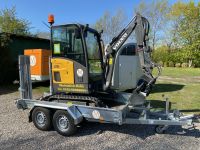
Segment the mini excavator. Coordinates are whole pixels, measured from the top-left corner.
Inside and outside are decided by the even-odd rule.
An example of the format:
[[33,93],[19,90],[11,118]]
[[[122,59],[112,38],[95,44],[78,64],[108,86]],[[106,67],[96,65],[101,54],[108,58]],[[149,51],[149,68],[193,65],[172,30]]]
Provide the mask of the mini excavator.
[[[152,112],[150,102],[145,99],[151,92],[153,86],[161,73],[161,68],[151,60],[151,50],[148,45],[149,21],[138,13],[123,30],[115,37],[111,41],[105,48],[101,35],[98,31],[89,27],[89,25],[71,24],[53,26],[54,20],[54,16],[50,14],[48,22],[51,24],[51,43],[52,55],[49,59],[50,89],[49,93],[44,94],[40,99],[32,99],[32,87],[30,73],[30,58],[27,56],[19,56],[20,92],[21,98],[16,102],[18,109],[30,109],[29,117],[29,121],[32,121],[37,128],[44,131],[51,129],[52,125],[57,132],[62,135],[67,136],[74,134],[79,124],[85,120],[93,122],[123,124],[136,124],[157,125],[155,129],[156,133],[162,133],[167,129],[169,125],[192,125],[200,116],[190,115],[185,116],[177,110],[171,111],[169,108],[169,102],[166,97],[166,103],[165,112]],[[136,43],[125,43],[130,36],[135,30]],[[152,76],[152,69],[157,68],[158,72],[157,76]]]
[[[68,99],[76,101],[95,102],[98,106],[98,103],[102,104],[105,100],[109,99],[116,100],[116,94],[118,97],[120,92],[134,93],[134,97],[142,97],[146,97],[151,92],[152,86],[156,81],[157,77],[153,77],[152,72],[153,67],[157,67],[160,75],[160,70],[159,66],[152,62],[150,56],[151,50],[148,44],[148,35],[150,26],[148,20],[139,14],[137,14],[130,22],[117,36],[113,38],[111,42],[104,49],[104,44],[100,33],[96,30],[89,27],[89,25],[73,24],[69,24],[56,26],[52,26],[54,19],[51,14],[48,21],[51,25],[51,48],[53,52],[51,60],[51,96],[49,98],[53,100],[58,98],[63,100]],[[136,37],[136,45],[129,50],[130,54],[125,54],[126,48],[122,48],[123,45],[134,30]],[[139,103],[135,101],[135,104],[141,104],[144,102],[142,98]]]

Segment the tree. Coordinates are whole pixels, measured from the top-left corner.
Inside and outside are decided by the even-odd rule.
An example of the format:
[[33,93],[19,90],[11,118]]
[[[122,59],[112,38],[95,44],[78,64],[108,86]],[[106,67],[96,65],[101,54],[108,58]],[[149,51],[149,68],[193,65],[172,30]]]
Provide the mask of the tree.
[[[12,80],[10,77],[8,80],[8,74],[12,74],[14,69],[13,68],[12,56],[11,51],[8,50],[8,45],[11,41],[10,37],[10,33],[21,35],[30,35],[29,28],[30,30],[30,24],[27,20],[18,18],[16,14],[16,10],[15,7],[10,8],[12,9],[6,9],[0,10],[0,66],[1,70],[0,75],[0,82],[4,82],[4,83]],[[6,32],[2,34],[1,32]]]
[[150,23],[150,41],[152,45],[152,49],[154,50],[156,45],[159,40],[159,35],[161,35],[161,34],[166,27],[167,19],[167,15],[170,9],[169,8],[168,0],[157,0],[155,1],[148,2],[144,1],[141,1],[138,6],[135,7],[135,13],[138,12],[147,18],[149,18],[148,19]]
[[94,24],[94,28],[95,28],[99,31],[103,30],[103,34],[102,37],[105,43],[109,43],[112,39],[115,36],[122,30],[125,25],[127,17],[126,16],[124,12],[124,10],[120,9],[118,9],[116,13],[117,14],[111,15],[110,12],[106,11],[100,19],[96,21],[95,26]]
[[191,1],[187,3],[184,3],[179,1],[173,5],[170,13],[170,17],[176,22],[177,22],[177,26],[176,31],[177,35],[176,37],[176,41],[184,51],[184,55],[185,60],[187,60],[189,64],[189,66],[192,66],[193,61],[194,62],[196,66],[200,66],[200,57],[199,59],[200,48],[199,44],[200,40],[200,2],[196,5],[195,2]]
[[24,19],[18,18],[17,16],[15,7],[10,8],[12,9],[6,9],[8,8],[1,10],[0,11],[0,32],[12,33],[16,34],[25,35],[30,35],[30,31],[29,33],[30,27],[30,22]]
[[168,62],[168,48],[165,46],[159,46],[161,47],[157,47],[155,51],[153,51],[153,55],[152,56],[154,61],[158,63],[162,63],[161,65],[164,65],[162,64],[166,62]]

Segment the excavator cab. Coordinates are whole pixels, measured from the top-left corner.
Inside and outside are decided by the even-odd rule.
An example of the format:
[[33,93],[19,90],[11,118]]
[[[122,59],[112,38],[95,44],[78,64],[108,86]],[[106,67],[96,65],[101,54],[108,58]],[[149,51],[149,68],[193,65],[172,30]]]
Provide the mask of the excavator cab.
[[95,30],[88,27],[88,25],[74,24],[66,24],[68,25],[51,26],[52,33],[51,41],[53,53],[52,51],[51,65],[52,81],[53,93],[83,93],[87,94],[91,93],[95,91],[102,91],[104,77],[103,70],[103,60],[101,44],[101,38],[99,33]]

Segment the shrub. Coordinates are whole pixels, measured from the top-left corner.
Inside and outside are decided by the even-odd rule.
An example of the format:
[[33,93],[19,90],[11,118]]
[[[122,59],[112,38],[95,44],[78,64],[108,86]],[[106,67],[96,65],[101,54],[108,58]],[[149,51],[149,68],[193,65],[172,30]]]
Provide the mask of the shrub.
[[166,62],[168,61],[168,48],[166,46],[162,46],[157,48],[153,51],[152,56],[153,60],[156,62],[161,62],[159,61]]
[[183,68],[187,68],[188,67],[188,63],[182,63],[181,66]]
[[175,67],[181,67],[181,63],[177,63],[176,62]]
[[169,67],[174,67],[174,64],[171,60],[168,64]]
[[158,64],[163,67],[164,67],[164,63],[161,61],[159,61]]
[[195,68],[196,67],[195,64],[192,64],[191,68]]
[[164,62],[164,67],[168,67],[168,62]]

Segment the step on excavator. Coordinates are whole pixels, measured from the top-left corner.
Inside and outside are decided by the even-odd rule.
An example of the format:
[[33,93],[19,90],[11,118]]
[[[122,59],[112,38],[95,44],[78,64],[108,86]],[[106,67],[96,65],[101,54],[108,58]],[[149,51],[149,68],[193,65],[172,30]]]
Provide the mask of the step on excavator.
[[[178,111],[169,111],[169,100],[167,98],[165,112],[158,112],[154,113],[149,110],[151,109],[150,102],[145,99],[151,92],[154,84],[161,73],[161,67],[151,60],[151,49],[148,44],[149,39],[148,35],[150,27],[148,20],[139,14],[137,14],[123,30],[115,37],[111,41],[106,47],[101,37],[103,33],[89,27],[89,25],[76,24],[54,25],[54,15],[49,15],[48,21],[50,24],[51,35],[50,46],[52,51],[52,55],[49,59],[50,89],[49,93],[45,93],[40,99],[32,99],[32,88],[30,76],[30,64],[28,56],[19,56],[20,90],[21,98],[16,102],[18,109],[30,109],[29,120],[33,122],[36,127],[41,130],[48,130],[53,126],[56,131],[62,135],[68,136],[74,134],[79,124],[83,121],[88,121],[104,123],[116,123],[120,125],[125,124],[141,124],[156,125],[156,133],[162,133],[167,129],[169,125],[192,125],[198,116],[192,115],[184,116]],[[125,41],[135,32],[136,44],[127,44]],[[153,76],[152,71],[155,67],[157,70],[157,75]]]

